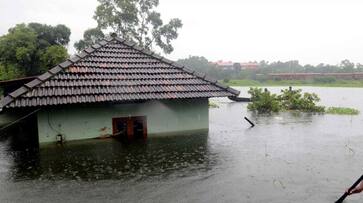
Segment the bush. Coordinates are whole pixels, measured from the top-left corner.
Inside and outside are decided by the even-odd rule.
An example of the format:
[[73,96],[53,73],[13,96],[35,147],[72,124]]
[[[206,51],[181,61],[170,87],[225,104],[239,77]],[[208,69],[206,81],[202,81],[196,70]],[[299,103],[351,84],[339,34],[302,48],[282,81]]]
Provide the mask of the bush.
[[267,89],[263,90],[260,88],[251,88],[248,92],[251,96],[252,103],[248,104],[247,108],[252,111],[256,111],[258,113],[265,113],[278,112],[282,110],[295,110],[307,112],[325,112],[325,107],[316,105],[316,102],[320,101],[319,97],[313,93],[306,93],[302,94],[302,89],[294,90],[288,90],[290,89],[281,90],[281,95],[271,94]]
[[247,92],[251,95],[251,99],[252,103],[249,103],[247,107],[249,110],[258,112],[259,113],[266,113],[277,112],[281,110],[281,106],[275,94],[271,94],[266,88],[263,92],[262,88],[249,88],[251,89]]
[[283,109],[288,110],[298,110],[308,112],[324,112],[325,108],[321,106],[317,106],[316,103],[320,101],[320,98],[314,93],[307,93],[301,94],[302,90],[300,89],[294,90],[284,89],[286,90],[281,90],[282,95],[281,93],[278,98],[280,101]]

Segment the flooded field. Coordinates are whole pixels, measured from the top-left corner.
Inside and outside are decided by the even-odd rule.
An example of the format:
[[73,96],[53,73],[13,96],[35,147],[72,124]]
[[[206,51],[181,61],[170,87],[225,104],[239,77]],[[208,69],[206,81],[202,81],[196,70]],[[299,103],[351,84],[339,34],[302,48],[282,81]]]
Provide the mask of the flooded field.
[[[210,109],[210,130],[208,134],[178,136],[174,137],[151,138],[146,141],[126,145],[112,139],[83,141],[70,143],[63,147],[50,147],[42,149],[39,153],[25,152],[17,152],[10,147],[10,141],[0,142],[0,202],[105,202],[277,202],[333,202],[341,195],[345,188],[349,186],[362,174],[363,158],[363,115],[353,116],[325,115],[316,115],[301,113],[283,113],[266,116],[257,116],[247,112],[246,103],[236,103],[225,98],[213,99],[220,107]],[[341,106],[357,108],[363,113],[363,89],[356,88],[329,88],[303,87],[304,90],[317,93],[322,99],[321,104],[328,106]],[[349,197],[346,202],[362,202],[363,194]],[[243,118],[245,115],[257,124],[252,129]],[[242,96],[247,96],[247,88],[240,88]],[[278,92],[280,88],[274,87],[269,89]]]

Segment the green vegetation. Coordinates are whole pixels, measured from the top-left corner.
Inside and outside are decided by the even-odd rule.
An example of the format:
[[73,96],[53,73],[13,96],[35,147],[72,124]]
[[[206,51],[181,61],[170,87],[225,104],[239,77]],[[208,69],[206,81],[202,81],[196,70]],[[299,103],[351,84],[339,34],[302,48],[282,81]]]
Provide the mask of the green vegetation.
[[302,93],[301,89],[294,90],[288,89],[282,89],[280,94],[278,95],[270,93],[267,89],[264,89],[255,87],[254,89],[252,86],[248,92],[251,96],[252,102],[247,105],[248,110],[253,111],[259,113],[267,113],[285,111],[296,111],[309,112],[322,113],[342,115],[355,115],[360,114],[358,110],[352,108],[340,107],[330,107],[326,109],[325,107],[316,105],[316,103],[320,101],[320,98],[314,93]]
[[69,41],[70,29],[63,25],[52,26],[36,23],[30,23],[28,24],[19,24],[14,27],[9,29],[8,33],[0,37],[0,80],[15,79],[13,78],[35,75],[42,73],[50,68],[66,59],[68,56],[66,47]]
[[316,94],[312,93],[306,93],[302,94],[301,89],[295,90],[288,90],[290,89],[281,90],[281,95],[271,94],[267,89],[257,88],[251,88],[248,92],[251,96],[252,102],[248,104],[247,108],[251,111],[254,111],[258,113],[267,113],[283,111],[290,110],[294,110],[306,112],[324,112],[325,108],[321,106],[315,105],[320,99]]
[[281,90],[281,94],[278,97],[278,99],[281,103],[282,109],[287,110],[295,110],[307,112],[323,112],[325,111],[325,107],[316,105],[316,103],[320,101],[320,98],[314,93],[303,93],[302,95],[302,90],[300,89],[295,90],[285,89],[286,90]]
[[273,80],[267,80],[263,82],[258,81],[254,80],[229,80],[228,82],[220,81],[226,85],[231,86],[247,86],[251,87],[251,86],[255,87],[270,86],[309,86],[330,87],[363,87],[363,80],[336,80],[333,82],[324,82],[313,80],[279,80],[281,81]]
[[219,105],[213,102],[209,101],[209,105],[208,103],[209,108],[219,108]]
[[363,80],[340,80],[333,77],[323,77],[305,80],[282,80],[270,78],[267,74],[278,73],[348,73],[363,72],[363,64],[357,63],[355,64],[346,59],[339,64],[335,65],[323,64],[322,63],[315,66],[307,64],[308,65],[301,65],[298,61],[294,60],[283,62],[279,61],[275,62],[262,61],[258,62],[253,62],[257,64],[258,68],[254,69],[243,69],[239,66],[234,64],[232,68],[226,68],[220,67],[213,63],[208,61],[205,57],[195,56],[190,56],[187,58],[178,60],[177,62],[190,68],[197,71],[203,72],[210,76],[223,82],[227,85],[234,86],[292,86],[290,85],[299,86],[313,86],[336,87],[363,87]]
[[347,115],[358,115],[359,113],[360,112],[356,109],[343,107],[329,107],[326,111],[326,113],[330,114]]
[[223,79],[223,81],[219,81],[226,85],[231,86],[250,86],[248,87],[255,86],[264,86],[264,84],[258,81],[254,80],[230,80],[227,82],[226,83]]
[[97,28],[90,28],[85,31],[83,35],[83,39],[75,43],[74,46],[78,51],[80,51],[84,49],[93,44],[97,43],[97,42],[105,37],[104,33],[99,29]]
[[247,92],[251,95],[251,99],[252,103],[249,103],[247,107],[249,110],[258,112],[259,113],[264,113],[279,112],[282,108],[281,109],[282,106],[278,97],[276,94],[271,94],[267,89],[263,90],[260,88],[249,88],[251,89]]
[[104,32],[109,31],[116,33],[124,39],[135,42],[142,47],[153,51],[153,46],[161,49],[164,53],[169,54],[174,50],[171,42],[178,37],[178,29],[182,27],[182,23],[180,19],[176,18],[171,18],[167,24],[162,21],[160,13],[157,12],[155,8],[159,5],[159,0],[98,0],[99,4],[95,11],[94,18],[97,22],[97,28],[91,28],[84,33],[84,39],[76,43],[75,44],[75,48],[79,50],[84,48],[90,45],[102,37]]
[[230,77],[228,77],[228,74],[222,74],[221,70],[218,69],[217,66],[209,62],[205,57],[193,56],[189,56],[189,58],[176,60],[178,61],[176,62],[178,63],[194,70],[200,72],[202,72],[208,75],[209,76],[217,79],[217,78],[222,80],[227,79],[224,81],[228,83]]

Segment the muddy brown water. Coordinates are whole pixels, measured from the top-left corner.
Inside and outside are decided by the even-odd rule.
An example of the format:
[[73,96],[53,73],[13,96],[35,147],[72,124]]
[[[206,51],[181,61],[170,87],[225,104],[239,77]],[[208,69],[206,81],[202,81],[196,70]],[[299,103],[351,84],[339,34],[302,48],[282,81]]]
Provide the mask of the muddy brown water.
[[[39,153],[14,151],[8,141],[0,141],[0,202],[154,202],[328,202],[334,202],[341,194],[343,190],[355,181],[363,172],[363,115],[353,116],[319,115],[300,113],[283,113],[271,115],[254,115],[246,111],[247,104],[232,102],[225,98],[212,99],[221,107],[210,109],[210,130],[208,134],[163,137],[126,145],[112,139],[75,142],[68,144],[64,147],[50,147],[41,149]],[[303,87],[304,90],[317,93],[322,99],[321,103],[327,106],[344,106],[357,108],[363,113],[363,89],[355,88],[327,88]],[[350,197],[346,202],[363,202],[363,194]],[[249,128],[249,124],[243,119],[245,115],[256,123],[255,128]],[[247,88],[240,88],[242,95],[247,95]],[[279,87],[268,88],[278,92]]]

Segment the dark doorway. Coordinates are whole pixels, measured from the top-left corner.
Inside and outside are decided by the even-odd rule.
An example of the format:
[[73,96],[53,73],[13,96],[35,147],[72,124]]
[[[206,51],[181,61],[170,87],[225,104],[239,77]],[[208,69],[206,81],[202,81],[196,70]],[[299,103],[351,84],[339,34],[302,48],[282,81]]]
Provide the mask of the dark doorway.
[[120,139],[125,141],[129,141],[139,139],[146,139],[147,137],[147,126],[146,117],[144,116],[139,116],[137,117],[129,117],[113,118],[113,136]]

